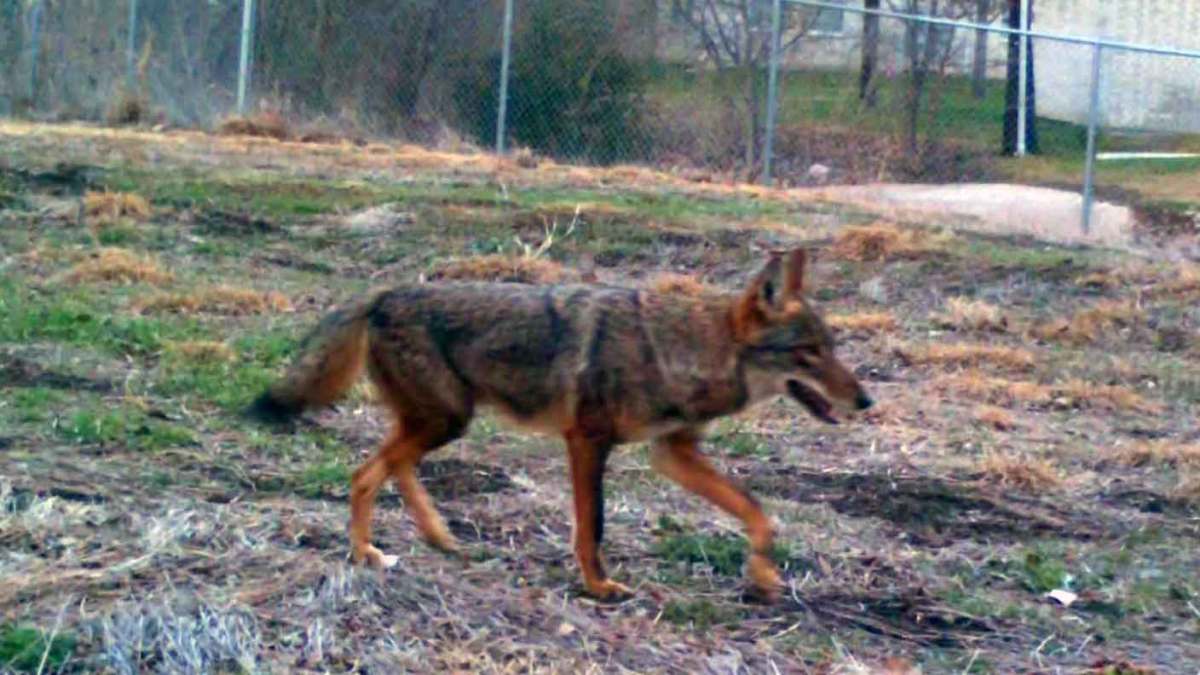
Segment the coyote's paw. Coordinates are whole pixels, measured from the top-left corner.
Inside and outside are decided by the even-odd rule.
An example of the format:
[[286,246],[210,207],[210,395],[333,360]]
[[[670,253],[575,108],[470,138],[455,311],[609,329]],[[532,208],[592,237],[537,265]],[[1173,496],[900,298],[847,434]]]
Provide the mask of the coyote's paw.
[[367,545],[367,546],[355,552],[352,557],[353,561],[357,564],[361,564],[379,570],[384,570],[396,566],[399,560],[398,556],[385,554],[373,545]]
[[590,595],[601,600],[614,600],[629,597],[634,594],[633,590],[621,583],[608,579],[594,581],[586,584],[587,590]]
[[756,589],[766,601],[773,602],[779,598],[783,584],[782,580],[773,562],[766,555],[754,553],[750,556],[747,568],[747,574]]
[[444,553],[452,555],[461,555],[462,552],[459,543],[456,538],[443,528],[432,531],[424,537],[425,541],[434,548]]

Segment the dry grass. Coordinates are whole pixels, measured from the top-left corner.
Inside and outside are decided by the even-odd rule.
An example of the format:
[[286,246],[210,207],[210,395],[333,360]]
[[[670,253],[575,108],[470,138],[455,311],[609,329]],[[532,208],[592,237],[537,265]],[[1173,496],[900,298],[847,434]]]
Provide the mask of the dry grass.
[[1062,480],[1057,467],[1051,462],[1045,459],[1026,456],[1015,456],[1002,454],[995,452],[988,452],[978,461],[977,468],[984,480],[1008,487],[1024,490],[1039,490],[1056,487]]
[[1034,353],[1022,348],[974,343],[962,343],[932,344],[898,347],[899,353],[913,363],[923,365],[951,366],[973,368],[989,366],[1010,370],[1028,370],[1035,365]]
[[232,362],[236,357],[236,351],[224,342],[210,341],[184,341],[168,343],[165,351],[188,361],[199,363],[213,363]]
[[135,311],[146,313],[168,312],[175,313],[192,313],[201,312],[232,315],[258,314],[289,311],[293,308],[286,296],[274,291],[261,292],[257,290],[224,286],[215,286],[188,293],[164,293],[142,299],[134,304]]
[[656,293],[671,295],[680,295],[690,297],[697,297],[705,295],[719,294],[723,292],[721,289],[708,285],[692,276],[674,273],[663,273],[654,277],[649,284],[649,289]]
[[836,331],[850,333],[889,333],[897,330],[900,326],[894,315],[888,312],[860,312],[850,314],[825,316],[825,321],[830,328]]
[[83,261],[74,266],[65,276],[65,280],[72,283],[105,281],[127,283],[142,282],[157,285],[169,283],[173,280],[173,275],[162,270],[152,258],[139,256],[125,249],[110,247],[100,249]]
[[430,280],[508,282],[541,285],[562,283],[573,280],[566,270],[559,263],[542,258],[498,255],[498,254],[447,261],[437,266],[426,276]]
[[998,431],[1009,431],[1015,429],[1017,425],[1016,419],[1013,414],[1003,408],[991,405],[979,405],[974,408],[972,415],[975,421]]
[[1127,466],[1139,467],[1157,465],[1165,465],[1173,467],[1200,467],[1200,444],[1183,444],[1170,440],[1156,440],[1111,449],[1106,453],[1108,459]]
[[1099,339],[1103,334],[1136,324],[1144,316],[1144,312],[1135,302],[1125,301],[1102,301],[1091,307],[1079,312],[1069,319],[1057,319],[1037,325],[1031,331],[1033,337],[1045,341],[1057,341],[1077,345],[1089,344]]
[[218,133],[224,135],[238,135],[273,138],[277,140],[285,140],[291,137],[290,125],[282,115],[274,111],[263,111],[249,116],[233,116],[222,121],[218,126]]
[[1107,270],[1103,271],[1090,272],[1075,279],[1076,284],[1083,287],[1098,290],[1113,290],[1118,289],[1125,285],[1125,280],[1119,272],[1115,270]]
[[150,117],[151,107],[149,102],[145,95],[137,91],[132,91],[127,88],[122,87],[113,99],[105,112],[105,121],[111,125],[134,125],[145,121]]
[[961,331],[977,331],[1000,332],[1007,330],[1008,324],[1007,319],[995,305],[982,301],[959,297],[947,299],[945,311],[934,315],[932,319],[938,325],[943,327]]
[[834,256],[841,259],[856,261],[877,261],[918,256],[940,248],[942,241],[923,230],[901,228],[891,222],[879,221],[870,225],[846,227],[835,236],[831,249]]
[[933,382],[934,388],[944,394],[958,395],[996,405],[1027,405],[1044,406],[1052,403],[1058,407],[1153,413],[1161,411],[1161,405],[1147,400],[1135,391],[1123,386],[1097,384],[1076,379],[1050,385],[1029,381],[1016,381],[990,376],[975,370],[968,370],[950,376],[939,378]]
[[1200,504],[1200,475],[1185,474],[1181,476],[1177,484],[1171,491],[1171,496],[1176,499],[1195,504]]
[[522,147],[513,153],[512,159],[518,167],[529,169],[536,169],[539,164],[538,157],[528,148]]
[[1074,280],[1077,285],[1094,290],[1124,291],[1161,282],[1161,274],[1152,264],[1142,261],[1126,261],[1118,266],[1107,269],[1089,272],[1078,277]]
[[84,214],[90,220],[102,223],[113,222],[123,218],[131,218],[137,220],[144,220],[150,217],[152,213],[151,206],[147,199],[135,193],[115,192],[104,192],[88,191],[84,197]]
[[956,374],[939,378],[933,382],[933,387],[944,394],[949,394],[999,405],[1044,405],[1052,401],[1054,391],[1051,387],[1030,381],[1016,381],[988,375],[975,370],[968,370]]
[[1124,291],[1135,289],[1148,296],[1185,295],[1200,291],[1200,265],[1190,262],[1181,262],[1170,266],[1165,269],[1157,269],[1147,264],[1131,264],[1119,268],[1086,274],[1075,280],[1078,285],[1097,290]]
[[1186,294],[1200,292],[1200,265],[1189,263],[1183,263],[1176,268],[1174,276],[1164,281],[1153,290],[1173,295]]
[[1131,411],[1153,413],[1161,411],[1161,405],[1148,401],[1130,388],[1118,385],[1107,385],[1091,383],[1083,380],[1073,379],[1061,383],[1055,386],[1055,396],[1062,405],[1095,408],[1116,411]]
[[881,401],[862,413],[858,414],[857,418],[868,424],[878,426],[897,426],[905,423],[907,416],[902,408],[894,402]]
[[573,201],[569,202],[552,203],[540,205],[534,210],[534,214],[540,218],[544,219],[542,222],[560,220],[571,221],[580,217],[589,217],[594,218],[627,216],[631,214],[631,209],[620,205],[605,202],[587,201],[578,202]]

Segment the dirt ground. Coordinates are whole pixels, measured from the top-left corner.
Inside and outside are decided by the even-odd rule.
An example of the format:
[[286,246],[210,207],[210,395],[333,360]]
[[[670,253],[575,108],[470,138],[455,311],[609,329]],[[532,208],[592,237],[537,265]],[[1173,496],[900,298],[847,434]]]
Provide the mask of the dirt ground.
[[[633,167],[596,169],[432,152],[409,146],[283,143],[260,138],[0,123],[0,669],[21,672],[930,672],[1196,673],[1200,666],[1200,424],[1200,271],[1194,264],[957,229],[912,216],[890,218],[810,193],[698,182]],[[488,416],[421,466],[422,477],[468,554],[450,559],[421,544],[397,494],[385,490],[375,519],[377,543],[401,563],[382,575],[346,564],[348,475],[388,431],[365,386],[287,434],[249,423],[238,412],[284,367],[302,336],[327,309],[371,287],[474,270],[507,274],[652,286],[669,273],[732,291],[743,283],[767,246],[813,248],[812,296],[836,331],[840,352],[881,402],[870,414],[837,426],[822,425],[782,399],[713,426],[706,446],[712,459],[758,496],[778,527],[786,593],[774,606],[746,597],[744,543],[736,524],[653,474],[644,445],[616,453],[608,471],[605,550],[613,577],[637,589],[633,599],[605,604],[582,595],[570,547],[570,494],[560,441],[515,432]]]
[[907,217],[950,222],[964,229],[1000,235],[1024,235],[1050,243],[1100,246],[1125,250],[1149,250],[1140,245],[1133,210],[1128,207],[1097,200],[1094,204],[1088,232],[1082,230],[1082,196],[1077,192],[1042,187],[997,183],[966,184],[945,185],[891,184],[828,187],[812,190],[827,200],[902,213]]

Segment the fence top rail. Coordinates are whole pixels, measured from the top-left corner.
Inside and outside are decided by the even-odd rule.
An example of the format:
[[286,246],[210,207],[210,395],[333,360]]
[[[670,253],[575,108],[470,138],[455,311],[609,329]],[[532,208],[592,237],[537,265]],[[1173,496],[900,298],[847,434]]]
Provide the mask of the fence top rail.
[[1200,50],[1190,50],[1102,39],[1098,37],[1088,37],[1033,30],[1027,31],[1001,26],[964,21],[924,15],[880,9],[868,9],[864,7],[821,0],[783,0],[789,4],[850,12],[860,14],[913,21],[965,29],[1013,35],[1025,35],[1035,38],[1135,52],[1200,59]]

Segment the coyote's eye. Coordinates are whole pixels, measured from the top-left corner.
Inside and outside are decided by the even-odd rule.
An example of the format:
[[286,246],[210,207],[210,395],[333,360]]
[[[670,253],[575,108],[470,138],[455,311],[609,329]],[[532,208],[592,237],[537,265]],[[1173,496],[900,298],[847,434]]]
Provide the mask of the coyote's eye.
[[813,367],[819,364],[822,359],[821,351],[819,347],[815,346],[800,346],[795,349],[795,354],[799,365],[806,367]]

